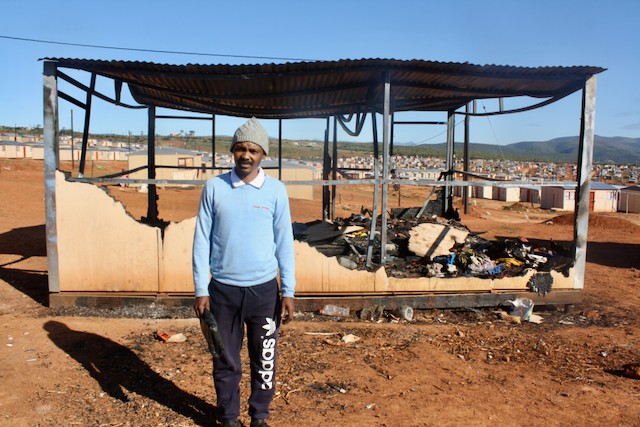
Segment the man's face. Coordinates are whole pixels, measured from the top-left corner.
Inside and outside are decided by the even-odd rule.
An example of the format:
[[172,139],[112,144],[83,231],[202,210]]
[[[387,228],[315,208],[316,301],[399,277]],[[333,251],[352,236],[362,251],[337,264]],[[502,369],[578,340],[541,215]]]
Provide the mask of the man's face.
[[241,179],[249,177],[253,179],[257,174],[259,166],[265,154],[262,147],[252,142],[238,142],[233,147],[232,151],[236,167],[236,172]]

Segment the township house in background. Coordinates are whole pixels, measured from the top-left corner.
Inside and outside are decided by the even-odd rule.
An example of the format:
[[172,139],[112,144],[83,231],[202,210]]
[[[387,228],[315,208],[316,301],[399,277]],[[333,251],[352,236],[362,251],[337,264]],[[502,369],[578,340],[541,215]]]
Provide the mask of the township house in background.
[[[0,134],[0,159],[4,158],[11,159],[23,159],[44,160],[44,146],[41,137],[10,134]],[[89,140],[87,150],[87,161],[126,161],[131,149],[140,149],[142,146],[130,146],[125,142],[115,142],[104,140],[92,140]],[[81,153],[81,146],[78,140],[72,146],[71,136],[67,135],[59,135],[60,147],[60,161],[80,161]]]
[[618,202],[618,211],[622,212],[633,213],[640,213],[640,185],[632,186],[626,187],[620,190],[620,196]]
[[[206,180],[214,176],[224,173],[233,166],[233,160],[231,154],[216,154],[214,165],[223,169],[211,170],[213,160],[210,153],[204,153],[172,147],[156,147],[155,152],[156,164],[171,167],[157,169],[156,179],[177,180]],[[261,164],[266,173],[274,177],[287,181],[308,181],[321,178],[321,171],[311,163],[283,159],[281,176],[278,177],[277,162],[267,157]],[[147,165],[148,153],[146,147],[130,153],[128,157],[128,171]],[[313,187],[306,185],[289,185],[287,188],[290,198],[313,200]],[[147,175],[147,170],[140,170],[129,174],[129,179],[145,179]],[[182,169],[185,167],[194,169]],[[179,169],[173,167],[182,167]]]
[[[566,185],[552,186],[520,185],[506,186],[475,186],[467,187],[471,198],[496,200],[511,203],[524,203],[536,205],[543,209],[563,211],[573,211],[575,204],[576,183],[567,179]],[[624,165],[594,165],[590,199],[590,210],[594,212],[615,212],[640,213],[640,186],[614,185],[596,181],[600,179],[629,177],[629,182],[635,182],[640,171]],[[157,146],[156,151],[156,164],[170,167],[157,169],[156,178],[162,180],[205,180],[217,174],[224,173],[227,169],[211,170],[212,162],[211,154],[173,147]],[[574,175],[574,165],[488,160],[472,161],[475,172],[491,179],[520,181],[526,177],[519,170],[535,170],[536,175],[530,174],[525,178],[538,181],[553,180]],[[147,164],[147,150],[145,145],[105,140],[88,140],[87,161],[127,161],[129,171]],[[33,135],[5,134],[0,134],[0,158],[44,160],[44,149],[42,141]],[[411,179],[437,179],[444,170],[444,160],[436,158],[421,158],[417,156],[395,156],[397,175]],[[286,181],[308,181],[321,179],[321,165],[316,162],[282,159],[282,176],[278,176],[277,161],[268,158],[262,165],[268,174]],[[367,179],[372,177],[372,166],[369,159],[355,157],[339,159],[339,166],[345,168],[344,177],[351,179]],[[70,135],[60,135],[60,161],[80,161],[81,150],[78,142],[73,148]],[[288,185],[289,197],[313,201],[313,187],[306,185]],[[225,154],[216,154],[215,165],[222,168],[231,168],[233,164],[232,156]],[[146,179],[146,169],[129,174],[129,179]],[[455,187],[452,193],[462,198],[464,187]],[[193,167],[193,169],[180,169],[176,167]]]

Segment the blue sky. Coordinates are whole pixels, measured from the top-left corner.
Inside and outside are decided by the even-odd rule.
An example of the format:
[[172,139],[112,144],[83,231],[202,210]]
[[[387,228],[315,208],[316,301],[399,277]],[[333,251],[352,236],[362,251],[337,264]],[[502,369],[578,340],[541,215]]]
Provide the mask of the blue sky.
[[[3,23],[0,29],[0,85],[0,125],[42,126],[42,63],[37,59],[48,57],[146,61],[175,64],[198,63],[248,64],[280,61],[264,58],[293,58],[303,60],[328,60],[374,58],[414,59],[522,66],[600,66],[608,70],[598,75],[596,109],[596,135],[640,138],[640,32],[637,27],[640,16],[640,0],[547,0],[527,1],[499,0],[443,2],[427,1],[343,1],[325,0],[321,2],[289,1],[167,1],[163,0],[109,1],[64,0],[58,1],[23,0],[3,3]],[[579,130],[581,95],[577,93],[548,107],[526,113],[471,119],[471,142],[503,144],[577,135]],[[146,132],[146,113],[112,107],[95,100],[90,132],[125,134]],[[436,126],[405,126],[396,128],[395,141],[435,143],[444,142],[444,129]],[[285,121],[283,128],[285,138],[323,139],[324,120]],[[157,133],[164,134],[194,130],[197,136],[210,134],[210,126],[200,122],[163,120],[157,123]],[[182,55],[71,46],[15,40],[8,37],[126,48],[203,53],[212,55]],[[82,129],[83,111],[60,100],[60,127],[70,128],[70,111],[73,107],[75,131]],[[235,118],[218,118],[216,133],[230,135],[243,120]],[[410,119],[443,120],[445,115],[423,114]],[[276,122],[266,122],[270,136],[277,136]],[[495,105],[485,101],[479,108],[494,109]],[[341,132],[339,140],[354,140]],[[463,139],[460,126],[455,140]],[[371,140],[365,132],[360,139]]]

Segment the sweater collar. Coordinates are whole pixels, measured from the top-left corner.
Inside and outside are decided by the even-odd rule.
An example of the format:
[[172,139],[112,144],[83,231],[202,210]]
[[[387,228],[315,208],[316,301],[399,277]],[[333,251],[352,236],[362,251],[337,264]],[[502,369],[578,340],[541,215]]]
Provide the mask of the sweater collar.
[[238,176],[234,167],[231,171],[231,183],[234,188],[240,187],[247,184],[259,189],[261,188],[265,181],[266,177],[264,170],[260,166],[258,174],[253,180],[248,183],[246,183]]

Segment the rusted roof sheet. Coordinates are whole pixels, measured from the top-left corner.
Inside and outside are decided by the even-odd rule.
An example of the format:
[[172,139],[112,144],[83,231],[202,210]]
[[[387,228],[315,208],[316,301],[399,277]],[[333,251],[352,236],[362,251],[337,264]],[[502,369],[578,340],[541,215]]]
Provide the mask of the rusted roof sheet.
[[545,99],[561,98],[582,88],[585,79],[606,69],[590,66],[560,67],[522,67],[414,60],[372,59],[244,65],[176,65],[142,62],[47,58],[46,60],[56,62],[58,67],[83,70],[127,83],[134,98],[138,103],[174,109],[234,116],[266,118],[287,118],[326,117],[340,114],[382,112],[385,75],[389,71],[391,85],[392,111],[443,111],[454,110],[475,99],[523,96]]

